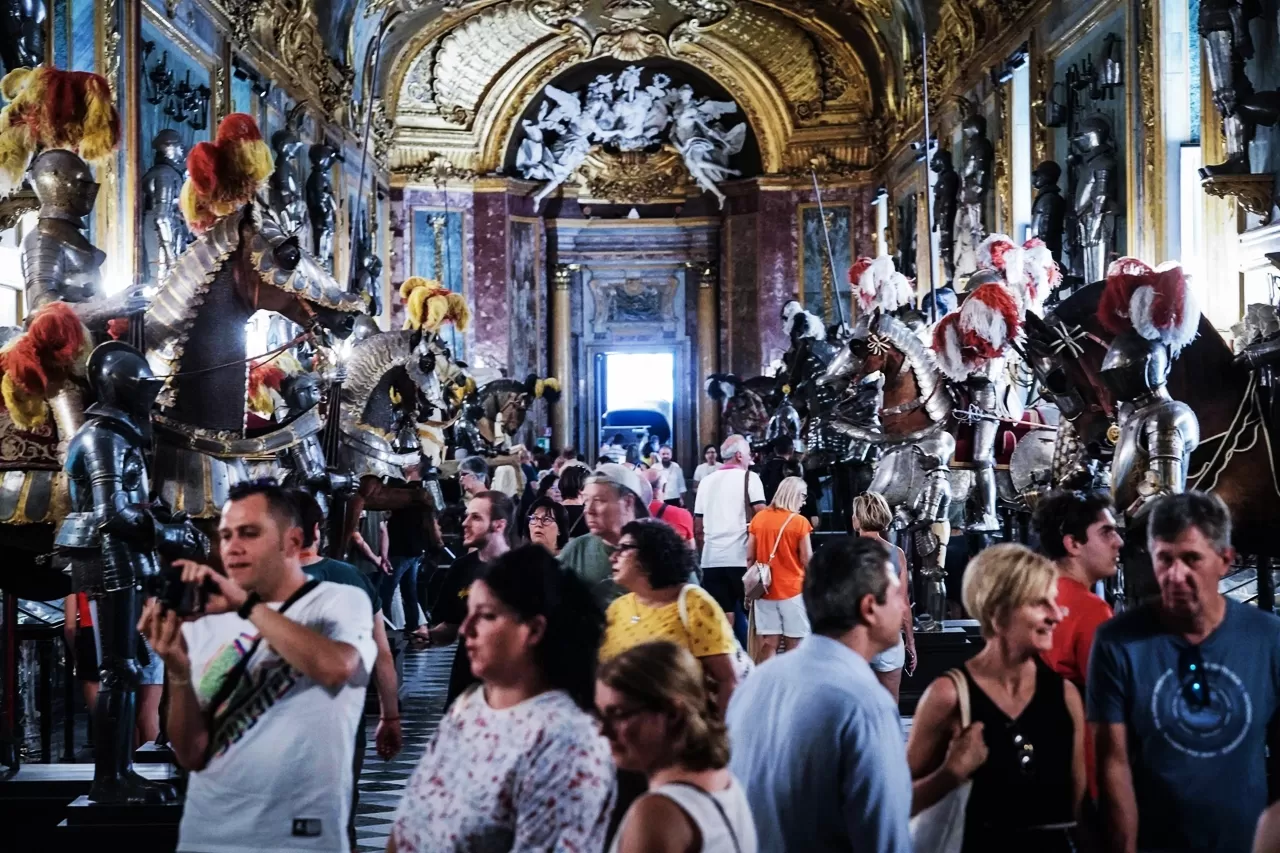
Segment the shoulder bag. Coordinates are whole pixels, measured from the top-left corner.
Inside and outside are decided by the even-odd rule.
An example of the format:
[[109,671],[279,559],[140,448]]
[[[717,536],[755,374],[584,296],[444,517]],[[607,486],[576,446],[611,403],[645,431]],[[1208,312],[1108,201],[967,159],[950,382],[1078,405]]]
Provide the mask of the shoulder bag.
[[784,522],[779,530],[770,555],[767,561],[756,560],[743,576],[743,582],[746,602],[753,602],[764,597],[767,593],[772,581],[771,564],[783,539],[783,534],[792,519],[796,517],[797,513],[792,513]]
[[[910,832],[914,849],[934,853],[960,853],[964,842],[965,814],[972,786],[972,780],[966,780],[935,804],[924,810],[910,820]],[[957,690],[962,730],[970,725],[970,699],[967,680],[959,669],[951,669],[944,673],[944,677],[951,678]]]
[[[734,671],[739,683],[751,673],[754,667],[753,662],[734,635],[734,650],[729,654]],[[688,608],[686,600],[687,594],[695,585],[691,584],[685,584],[680,591],[678,599],[678,611],[680,620],[685,632],[689,634],[689,619]]]
[[[249,697],[242,698],[240,703],[229,704],[224,713],[218,713],[218,708],[230,699],[246,674],[250,662],[262,643],[262,638],[260,633],[246,652],[224,676],[205,711],[206,728],[208,735],[206,761],[213,756],[214,746],[218,741],[216,734],[221,727],[239,708]],[[295,603],[316,588],[321,582],[313,578],[303,585],[281,605],[277,612],[283,614]]]

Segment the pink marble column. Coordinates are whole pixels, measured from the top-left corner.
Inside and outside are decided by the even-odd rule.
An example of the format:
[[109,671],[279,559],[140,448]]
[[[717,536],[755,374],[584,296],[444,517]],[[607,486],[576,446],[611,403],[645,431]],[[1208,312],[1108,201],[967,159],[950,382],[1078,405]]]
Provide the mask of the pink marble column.
[[[509,357],[513,318],[509,317],[507,288],[509,275],[508,242],[508,197],[506,193],[482,192],[474,195],[474,277],[472,281],[472,305],[475,317],[473,344],[473,363],[486,368],[505,368]],[[532,322],[532,318],[520,318],[519,322]]]

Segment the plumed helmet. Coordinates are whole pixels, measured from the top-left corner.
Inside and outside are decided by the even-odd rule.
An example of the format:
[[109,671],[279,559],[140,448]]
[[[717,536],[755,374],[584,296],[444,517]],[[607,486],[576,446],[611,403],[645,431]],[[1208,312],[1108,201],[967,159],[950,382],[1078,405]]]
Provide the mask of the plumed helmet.
[[42,206],[67,210],[81,216],[87,215],[92,211],[99,187],[85,161],[71,151],[62,149],[51,149],[43,152],[34,159],[30,168],[30,184]]
[[1168,346],[1175,357],[1197,334],[1200,318],[1199,309],[1179,263],[1171,261],[1154,268],[1135,258],[1125,257],[1113,262],[1108,269],[1105,287],[1098,306],[1097,319],[1106,330],[1117,335],[1132,329],[1147,340],[1157,340]]
[[1171,363],[1169,348],[1158,340],[1147,339],[1133,328],[1117,336],[1112,342],[1103,360],[1099,376],[1119,401],[1132,401],[1166,383]]

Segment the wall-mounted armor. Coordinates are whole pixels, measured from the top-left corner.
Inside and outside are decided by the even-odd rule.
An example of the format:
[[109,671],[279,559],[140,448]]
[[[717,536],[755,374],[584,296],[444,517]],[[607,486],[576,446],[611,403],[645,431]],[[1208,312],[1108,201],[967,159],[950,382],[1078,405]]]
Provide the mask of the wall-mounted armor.
[[269,180],[269,201],[286,233],[296,234],[304,224],[307,211],[307,204],[301,180],[299,176],[297,159],[301,154],[305,146],[291,125],[272,134],[271,142],[275,159],[274,170]]
[[1084,119],[1072,143],[1082,158],[1074,207],[1076,219],[1077,237],[1083,262],[1079,271],[1087,284],[1103,280],[1116,242],[1117,188],[1120,175],[1110,123],[1103,117],[1096,115]]
[[939,245],[944,277],[947,284],[955,280],[954,235],[960,180],[959,175],[954,168],[951,151],[940,147],[934,154],[930,164],[931,170],[937,173],[934,190],[934,230],[939,234]]
[[961,173],[959,204],[955,224],[955,274],[962,276],[973,273],[977,268],[977,250],[986,235],[984,216],[985,204],[991,188],[994,152],[992,144],[986,135],[987,123],[983,115],[971,114],[963,121],[962,130],[965,140]]
[[332,274],[334,261],[334,242],[337,220],[337,204],[330,173],[331,166],[340,159],[337,150],[326,142],[310,145],[309,152],[311,171],[306,183],[306,203],[311,228],[313,256]]
[[1050,251],[1055,262],[1061,265],[1066,212],[1066,202],[1057,183],[1061,176],[1061,167],[1054,161],[1045,161],[1038,165],[1033,172],[1032,185],[1037,192],[1032,209],[1031,232],[1033,237],[1041,239]]
[[159,132],[151,144],[155,153],[154,165],[142,177],[144,212],[155,240],[156,282],[164,282],[178,257],[186,248],[191,239],[179,207],[179,197],[184,177],[185,150],[180,135],[172,129],[164,129]]

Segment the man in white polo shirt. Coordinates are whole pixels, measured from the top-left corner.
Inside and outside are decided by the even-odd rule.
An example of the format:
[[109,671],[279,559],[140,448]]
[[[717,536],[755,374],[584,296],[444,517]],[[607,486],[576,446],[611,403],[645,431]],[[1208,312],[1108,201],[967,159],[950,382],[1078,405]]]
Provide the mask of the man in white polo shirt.
[[275,482],[254,482],[234,488],[218,526],[225,576],[204,565],[182,563],[184,581],[214,586],[203,615],[187,621],[150,600],[139,626],[168,667],[171,694],[166,726],[178,763],[191,771],[177,850],[204,853],[249,853],[288,850],[346,853],[350,848],[346,828],[352,798],[351,773],[355,738],[376,653],[368,596],[354,587],[308,579],[299,562],[304,537],[294,500]]
[[750,445],[742,436],[732,435],[720,447],[724,466],[702,480],[695,497],[695,534],[701,553],[703,585],[734,623],[735,633],[745,648],[747,640],[747,621],[743,604],[744,592],[742,577],[746,570],[748,527],[752,516],[766,505],[761,477],[749,470],[752,460]]

